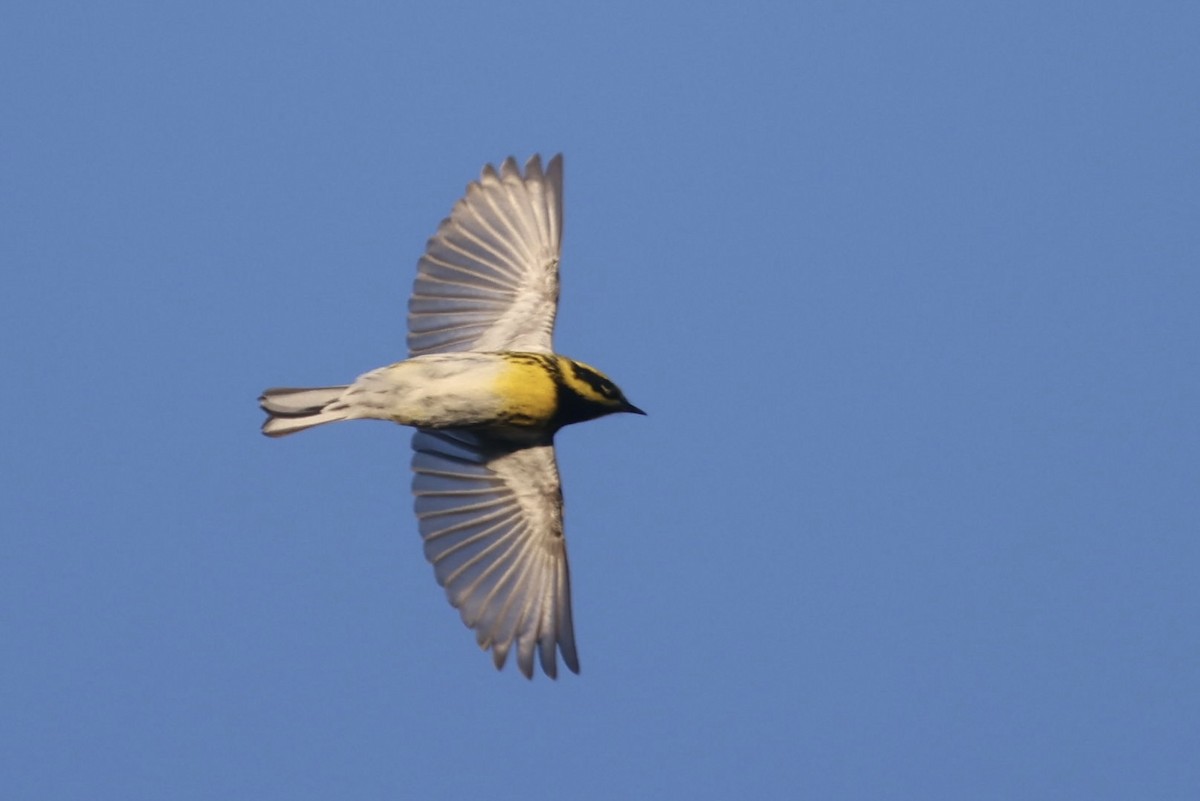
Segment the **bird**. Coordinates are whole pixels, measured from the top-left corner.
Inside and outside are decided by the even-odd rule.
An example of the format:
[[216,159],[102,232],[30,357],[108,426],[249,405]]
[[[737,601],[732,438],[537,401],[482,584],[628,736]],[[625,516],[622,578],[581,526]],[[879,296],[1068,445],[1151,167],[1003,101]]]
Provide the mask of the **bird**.
[[543,166],[540,155],[533,155],[522,170],[511,155],[497,168],[488,163],[425,245],[408,305],[407,359],[365,373],[346,386],[265,389],[258,401],[267,415],[261,433],[272,438],[343,420],[375,419],[413,427],[411,465],[415,512],[426,558],[450,601],[499,671],[512,650],[522,675],[533,678],[535,656],[546,676],[557,679],[557,654],[574,674],[580,670],[573,623],[561,484],[555,456],[555,434],[564,426],[616,413],[643,414],[603,372],[554,351],[552,339],[559,295],[564,159],[558,153]]

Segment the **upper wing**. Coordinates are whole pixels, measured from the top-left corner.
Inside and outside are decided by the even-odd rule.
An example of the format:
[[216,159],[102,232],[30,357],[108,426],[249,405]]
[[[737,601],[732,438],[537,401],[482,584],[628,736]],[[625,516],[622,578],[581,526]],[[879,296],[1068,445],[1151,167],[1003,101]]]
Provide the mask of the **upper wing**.
[[488,164],[478,181],[472,182],[429,242],[419,264],[408,316],[410,354],[414,356],[432,352],[513,350],[549,353],[558,297],[558,273],[562,226],[562,154],[552,157],[544,172],[538,154],[527,162],[524,177],[512,156],[505,160],[498,172]]
[[556,647],[568,668],[578,674],[579,666],[573,631],[566,546],[563,533],[561,488],[552,444],[514,449],[509,445],[488,442],[469,432],[419,430],[413,437],[413,458],[415,506],[427,558],[434,564],[436,578],[468,627],[475,629],[480,647],[492,650],[497,669],[503,667],[509,650],[515,643],[519,668],[526,677],[532,677],[535,648],[546,675],[557,676]]

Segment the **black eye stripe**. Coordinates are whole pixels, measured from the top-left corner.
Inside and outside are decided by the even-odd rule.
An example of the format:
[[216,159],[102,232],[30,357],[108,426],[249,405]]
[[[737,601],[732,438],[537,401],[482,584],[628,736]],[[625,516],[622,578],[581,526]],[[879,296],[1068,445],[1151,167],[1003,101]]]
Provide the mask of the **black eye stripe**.
[[585,383],[599,394],[606,398],[617,398],[618,392],[614,384],[591,370],[576,363],[571,363],[573,377]]

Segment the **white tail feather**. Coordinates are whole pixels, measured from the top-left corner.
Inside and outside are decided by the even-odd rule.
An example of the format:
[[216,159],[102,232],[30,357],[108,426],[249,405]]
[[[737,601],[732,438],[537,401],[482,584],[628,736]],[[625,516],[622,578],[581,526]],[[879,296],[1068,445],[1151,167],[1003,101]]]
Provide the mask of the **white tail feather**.
[[327,423],[343,420],[348,417],[347,407],[329,409],[330,406],[336,406],[347,386],[303,389],[289,388],[267,389],[260,398],[260,407],[270,415],[261,428],[264,434],[273,438]]

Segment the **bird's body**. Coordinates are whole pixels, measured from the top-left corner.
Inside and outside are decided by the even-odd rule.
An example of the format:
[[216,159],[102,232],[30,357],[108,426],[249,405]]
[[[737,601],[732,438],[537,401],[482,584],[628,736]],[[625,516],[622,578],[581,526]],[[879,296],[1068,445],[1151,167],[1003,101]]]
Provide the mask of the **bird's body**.
[[495,439],[523,443],[546,441],[562,426],[609,413],[612,409],[588,396],[599,387],[616,387],[592,368],[561,355],[524,352],[454,352],[422,355],[368,372],[347,386],[312,389],[272,389],[263,394],[262,405],[272,416],[264,425],[263,432],[269,436],[280,436],[324,423],[355,419],[376,419],[424,429],[464,429]]
[[570,669],[578,673],[562,518],[562,496],[552,440],[561,427],[616,412],[639,412],[599,370],[552,352],[551,337],[557,304],[562,182],[562,156],[551,159],[545,172],[535,155],[522,173],[511,158],[497,171],[489,165],[427,244],[409,305],[409,358],[362,375],[350,385],[309,389],[269,389],[259,400],[268,417],[262,432],[273,438],[331,422],[372,418],[414,427],[413,485],[419,528],[437,578],[483,648],[492,650],[496,667],[502,667],[511,647],[524,674],[531,677],[535,651],[546,674],[556,676],[556,650]]

